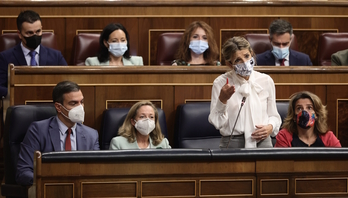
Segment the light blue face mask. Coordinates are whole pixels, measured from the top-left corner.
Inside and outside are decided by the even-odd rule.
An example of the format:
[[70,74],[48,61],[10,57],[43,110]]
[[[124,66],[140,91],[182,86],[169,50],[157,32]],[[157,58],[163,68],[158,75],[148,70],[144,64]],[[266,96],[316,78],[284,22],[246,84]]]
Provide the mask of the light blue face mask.
[[284,59],[289,53],[289,47],[280,48],[276,46],[273,46],[272,52],[276,59]]
[[250,76],[253,70],[253,68],[255,64],[254,58],[252,57],[251,59],[243,63],[240,63],[236,65],[234,65],[234,68],[235,72],[241,76]]
[[194,53],[199,55],[205,52],[209,47],[208,42],[201,40],[194,40],[190,41],[189,49],[190,48]]
[[127,51],[128,47],[127,48],[127,43],[108,43],[109,45],[109,49],[108,49],[110,53],[112,53],[115,57],[119,57],[123,56],[123,54]]

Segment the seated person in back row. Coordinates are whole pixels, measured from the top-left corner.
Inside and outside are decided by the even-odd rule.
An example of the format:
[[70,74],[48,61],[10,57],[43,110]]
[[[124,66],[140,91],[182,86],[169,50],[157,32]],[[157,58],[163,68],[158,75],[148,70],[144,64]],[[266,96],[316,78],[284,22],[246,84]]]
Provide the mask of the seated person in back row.
[[84,120],[85,113],[84,110],[84,98],[79,86],[76,83],[68,81],[64,81],[57,84],[53,90],[52,94],[55,107],[58,115],[45,120],[34,122],[30,125],[24,138],[21,144],[17,165],[16,178],[17,183],[21,185],[33,185],[33,157],[35,151],[45,152],[79,150],[99,150],[98,133],[96,130],[81,124]]
[[299,92],[292,95],[289,103],[288,114],[283,123],[283,128],[276,137],[276,143],[275,147],[341,147],[341,144],[332,131],[328,131],[327,120],[327,112],[326,108],[322,103],[319,97],[312,93],[307,91],[302,91],[304,92]]
[[27,10],[20,13],[17,18],[17,32],[21,42],[14,47],[4,51],[0,53],[0,96],[6,96],[7,92],[8,64],[12,63],[16,66],[48,66],[67,65],[67,63],[61,53],[61,52],[41,45],[42,31],[42,26],[41,19],[38,13],[30,10]]
[[308,55],[294,50],[289,49],[292,39],[293,29],[291,24],[287,21],[281,19],[277,19],[271,23],[269,28],[270,36],[270,41],[273,49],[257,55],[257,61],[258,66],[274,66],[272,65],[279,66],[312,66],[312,63]]
[[215,65],[219,66],[221,65],[219,61],[217,61],[218,57],[219,50],[215,41],[212,29],[208,24],[202,21],[195,21],[188,26],[183,35],[181,39],[178,51],[176,55],[176,60],[173,61],[172,65],[177,66],[198,66],[202,65],[202,66],[206,65],[211,66]]
[[118,133],[119,136],[113,138],[110,143],[110,150],[120,149],[118,150],[127,149],[137,149],[160,148],[171,148],[167,139],[163,135],[160,128],[158,112],[155,106],[149,101],[140,101],[133,105],[129,111],[122,126],[119,128]]
[[331,65],[334,66],[348,66],[348,49],[340,51],[339,51],[331,55]]
[[139,65],[143,65],[143,60],[141,56],[130,56],[130,44],[129,35],[127,31],[124,26],[118,23],[111,23],[104,28],[100,36],[99,41],[100,48],[97,57],[90,57],[86,59],[85,64],[87,66],[122,66]]

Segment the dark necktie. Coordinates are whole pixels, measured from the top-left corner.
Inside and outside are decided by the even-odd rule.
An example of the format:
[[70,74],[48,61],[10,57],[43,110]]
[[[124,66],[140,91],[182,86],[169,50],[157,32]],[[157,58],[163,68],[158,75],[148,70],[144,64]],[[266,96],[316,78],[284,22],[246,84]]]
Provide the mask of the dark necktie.
[[67,131],[67,134],[65,144],[65,151],[71,151],[71,141],[70,137],[72,130],[70,127]]
[[30,51],[29,53],[31,57],[30,64],[30,66],[37,66],[36,60],[35,59],[36,51]]
[[285,64],[285,59],[279,59],[280,66],[285,66],[285,65],[284,62]]

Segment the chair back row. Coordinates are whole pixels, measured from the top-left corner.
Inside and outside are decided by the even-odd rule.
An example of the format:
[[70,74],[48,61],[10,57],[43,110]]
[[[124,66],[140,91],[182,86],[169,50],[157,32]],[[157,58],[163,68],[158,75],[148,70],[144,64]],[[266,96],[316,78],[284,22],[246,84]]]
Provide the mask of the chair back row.
[[[348,49],[348,33],[324,33],[320,35],[319,39],[317,55],[318,65],[327,66],[331,65],[331,55],[336,52],[341,50]],[[85,65],[85,60],[89,57],[96,56],[99,50],[99,34],[87,33],[80,33],[74,37],[73,58],[73,65]],[[158,39],[157,46],[156,65],[170,65],[175,58],[183,32],[170,32],[161,34]],[[268,34],[246,34],[245,37],[249,42],[256,55],[272,49]],[[20,42],[20,40],[17,33],[6,33],[0,36],[0,52],[14,46]],[[52,48],[58,49],[55,35],[51,32],[43,32],[42,39],[42,45]],[[290,47],[289,49],[298,50],[298,46],[296,37],[294,34]]]

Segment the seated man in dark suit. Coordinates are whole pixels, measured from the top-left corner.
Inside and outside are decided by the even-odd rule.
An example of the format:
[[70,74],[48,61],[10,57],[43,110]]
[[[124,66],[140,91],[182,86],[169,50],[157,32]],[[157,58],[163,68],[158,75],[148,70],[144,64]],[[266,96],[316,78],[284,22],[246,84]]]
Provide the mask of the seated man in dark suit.
[[38,13],[28,10],[20,13],[17,18],[17,32],[21,42],[14,47],[4,51],[0,53],[0,97],[7,95],[7,76],[8,64],[12,63],[16,66],[34,66],[67,65],[67,63],[62,55],[60,51],[45,47],[41,45],[42,30],[41,19]]
[[84,98],[79,86],[76,83],[68,81],[64,81],[57,84],[53,90],[52,97],[57,111],[57,115],[45,120],[33,122],[29,127],[21,145],[18,159],[16,177],[17,183],[21,185],[33,185],[33,157],[35,151],[45,152],[79,150],[99,150],[98,133],[96,130],[81,124],[84,120],[85,113],[84,110]]
[[277,19],[271,23],[269,28],[270,36],[270,41],[273,49],[257,55],[257,60],[256,62],[258,66],[273,66],[271,65],[280,66],[312,66],[312,63],[308,55],[306,54],[289,49],[291,43],[293,31],[292,25],[287,21],[281,19]]

